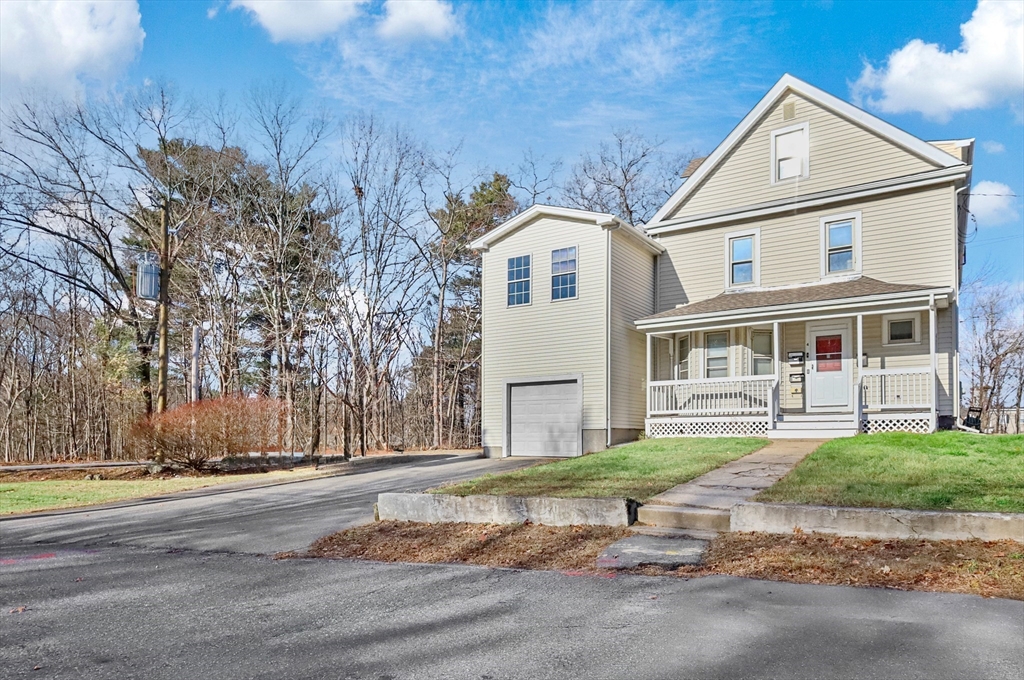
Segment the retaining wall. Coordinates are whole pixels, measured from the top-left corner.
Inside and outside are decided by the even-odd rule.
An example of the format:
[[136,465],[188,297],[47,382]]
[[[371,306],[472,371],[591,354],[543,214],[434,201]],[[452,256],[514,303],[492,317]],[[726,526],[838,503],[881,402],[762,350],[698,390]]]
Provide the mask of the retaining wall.
[[396,520],[434,523],[455,522],[509,524],[529,521],[535,524],[556,526],[583,525],[626,526],[635,520],[635,506],[624,499],[601,498],[597,499],[572,499],[478,495],[464,497],[443,494],[401,493],[383,493],[378,496],[377,515],[380,520]]

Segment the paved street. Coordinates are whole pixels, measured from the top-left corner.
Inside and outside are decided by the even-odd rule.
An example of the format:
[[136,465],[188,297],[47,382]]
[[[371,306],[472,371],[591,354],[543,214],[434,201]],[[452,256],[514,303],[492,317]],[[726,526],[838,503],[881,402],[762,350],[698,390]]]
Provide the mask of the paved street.
[[782,678],[1021,678],[1024,670],[1024,603],[966,596],[773,583],[724,577],[689,580],[622,576],[607,578],[443,565],[397,565],[325,560],[273,560],[262,553],[303,546],[322,534],[369,518],[377,491],[420,488],[519,462],[460,460],[114,509],[0,522],[0,677],[63,678]]

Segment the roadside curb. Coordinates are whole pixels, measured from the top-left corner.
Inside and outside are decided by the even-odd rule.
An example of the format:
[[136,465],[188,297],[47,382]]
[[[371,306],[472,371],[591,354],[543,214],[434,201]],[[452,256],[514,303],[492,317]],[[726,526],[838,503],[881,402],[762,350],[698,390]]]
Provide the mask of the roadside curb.
[[922,511],[899,509],[815,506],[772,503],[744,502],[732,506],[730,516],[730,531],[790,534],[797,530],[862,538],[895,539],[960,540],[979,539],[987,541],[1012,540],[1024,543],[1024,514],[944,511]]
[[529,522],[540,525],[557,526],[584,525],[611,526],[627,526],[636,520],[636,504],[621,498],[567,498],[529,497],[479,495],[465,497],[442,494],[405,493],[383,493],[378,496],[376,515],[381,520],[414,521],[428,523],[450,523],[459,522],[489,524],[511,524]]

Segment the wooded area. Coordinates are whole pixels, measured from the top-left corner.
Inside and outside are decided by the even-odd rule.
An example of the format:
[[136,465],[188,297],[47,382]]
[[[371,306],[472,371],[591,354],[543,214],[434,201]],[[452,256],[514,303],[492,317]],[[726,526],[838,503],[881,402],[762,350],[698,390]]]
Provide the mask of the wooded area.
[[[528,152],[514,173],[466,171],[456,150],[439,152],[402,129],[367,115],[336,122],[274,87],[254,87],[240,110],[191,102],[165,87],[151,87],[100,102],[24,101],[5,110],[0,163],[0,433],[5,461],[144,457],[131,433],[138,422],[189,402],[194,396],[269,399],[280,405],[276,436],[278,450],[359,454],[369,449],[467,447],[479,444],[480,260],[467,244],[536,200],[623,214],[643,223],[672,191],[692,154],[670,158],[653,142],[634,132],[618,132],[611,142],[581,156],[559,183],[560,162],[545,164]],[[137,265],[150,258],[159,265],[159,299],[145,299],[136,288]],[[194,328],[199,328],[198,385],[191,377]]]

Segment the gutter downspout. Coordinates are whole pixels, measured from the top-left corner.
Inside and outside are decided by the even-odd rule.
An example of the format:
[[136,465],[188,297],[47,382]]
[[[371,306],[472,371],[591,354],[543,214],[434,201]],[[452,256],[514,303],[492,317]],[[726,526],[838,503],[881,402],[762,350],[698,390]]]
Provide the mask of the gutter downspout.
[[611,344],[611,292],[612,264],[611,260],[612,254],[612,230],[619,228],[617,223],[612,223],[606,230],[606,344],[605,348],[606,360],[605,388],[606,394],[606,448],[611,448],[612,442],[611,399],[611,358],[610,354]]

